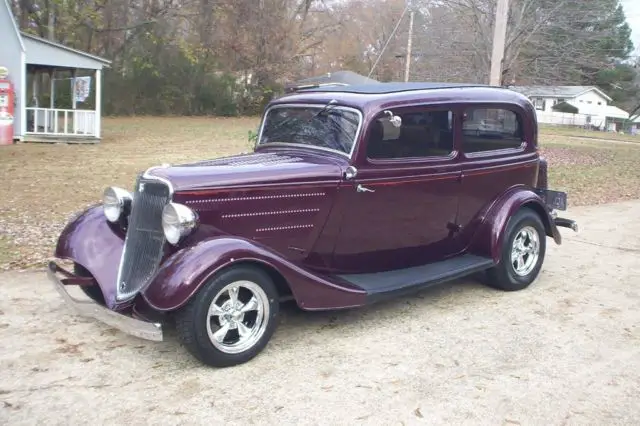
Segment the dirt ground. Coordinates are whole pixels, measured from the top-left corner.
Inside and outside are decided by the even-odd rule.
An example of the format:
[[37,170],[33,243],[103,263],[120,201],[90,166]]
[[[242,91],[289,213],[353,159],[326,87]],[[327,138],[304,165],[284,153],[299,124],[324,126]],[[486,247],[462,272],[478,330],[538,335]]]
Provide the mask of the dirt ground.
[[105,326],[73,315],[41,273],[8,272],[0,274],[0,424],[229,424],[368,424],[372,425],[447,424],[499,425],[640,424],[640,221],[640,200],[617,204],[574,208],[565,215],[579,220],[580,234],[562,228],[564,244],[556,247],[549,238],[547,259],[539,280],[527,291],[506,294],[467,280],[372,307],[340,313],[306,313],[287,307],[280,326],[266,350],[249,364],[223,370],[209,369],[198,364],[177,344],[173,330],[164,343],[152,343],[129,337]]

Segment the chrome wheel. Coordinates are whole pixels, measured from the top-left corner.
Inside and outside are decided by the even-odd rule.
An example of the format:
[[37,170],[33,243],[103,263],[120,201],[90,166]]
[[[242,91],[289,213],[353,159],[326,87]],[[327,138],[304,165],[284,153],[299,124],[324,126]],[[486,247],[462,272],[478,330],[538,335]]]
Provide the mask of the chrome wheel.
[[243,352],[253,347],[261,338],[265,332],[270,316],[269,299],[264,290],[257,284],[251,281],[236,281],[227,285],[219,291],[213,299],[209,307],[207,317],[207,333],[212,344],[219,350],[225,353],[234,354]]
[[516,274],[520,276],[527,276],[536,266],[540,252],[540,238],[536,229],[531,226],[526,226],[517,233],[513,241],[511,252],[511,263]]

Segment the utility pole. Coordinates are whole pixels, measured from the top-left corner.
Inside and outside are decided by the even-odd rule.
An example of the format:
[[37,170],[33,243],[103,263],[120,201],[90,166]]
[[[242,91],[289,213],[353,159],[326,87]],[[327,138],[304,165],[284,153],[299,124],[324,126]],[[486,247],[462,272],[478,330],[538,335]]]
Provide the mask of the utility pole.
[[47,36],[48,40],[53,41],[55,41],[55,15],[54,6],[51,2],[49,5],[49,9],[47,27]]
[[500,86],[502,82],[502,67],[506,41],[507,24],[508,18],[509,0],[497,0],[496,14],[495,18],[494,33],[492,51],[490,77],[490,85],[495,86]]
[[405,66],[405,72],[404,81],[407,82],[409,81],[410,69],[411,56],[412,48],[412,42],[413,30],[414,16],[415,12],[409,3],[409,7],[411,8],[410,13],[409,27],[407,44],[407,48]]

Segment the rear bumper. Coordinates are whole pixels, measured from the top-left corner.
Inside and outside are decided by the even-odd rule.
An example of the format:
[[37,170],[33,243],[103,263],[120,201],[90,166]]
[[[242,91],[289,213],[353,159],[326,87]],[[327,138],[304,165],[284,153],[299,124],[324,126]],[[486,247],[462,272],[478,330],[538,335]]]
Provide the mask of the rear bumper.
[[130,335],[147,340],[156,341],[163,341],[163,336],[162,325],[158,323],[141,320],[125,314],[113,311],[93,301],[76,299],[66,291],[64,282],[58,277],[57,273],[62,273],[68,276],[71,275],[61,268],[54,262],[50,262],[47,269],[47,276],[66,303],[74,309],[81,315],[87,317],[97,320]]
[[568,219],[564,218],[554,217],[554,222],[556,226],[561,227],[569,228],[573,230],[574,232],[578,232],[578,223],[573,220]]

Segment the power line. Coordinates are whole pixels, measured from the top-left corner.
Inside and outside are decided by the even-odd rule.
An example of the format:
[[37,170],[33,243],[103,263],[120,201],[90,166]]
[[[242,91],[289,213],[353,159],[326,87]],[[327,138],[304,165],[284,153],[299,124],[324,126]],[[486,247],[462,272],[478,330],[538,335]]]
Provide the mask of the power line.
[[400,17],[400,18],[397,23],[391,34],[387,40],[370,71],[368,75],[368,77],[370,77],[381,58],[386,48],[393,37],[404,17],[409,9],[409,3],[407,3],[407,4]]

